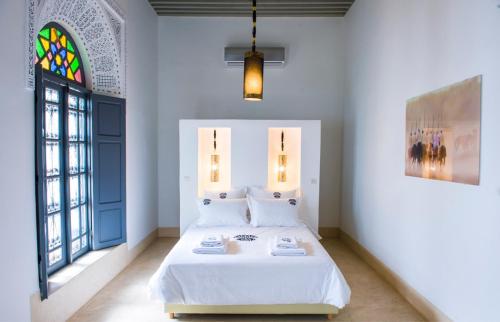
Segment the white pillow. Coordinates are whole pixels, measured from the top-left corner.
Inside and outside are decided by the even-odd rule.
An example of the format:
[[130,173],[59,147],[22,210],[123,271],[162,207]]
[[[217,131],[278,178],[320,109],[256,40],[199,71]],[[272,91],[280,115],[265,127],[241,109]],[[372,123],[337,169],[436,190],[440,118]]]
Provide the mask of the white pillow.
[[243,198],[241,199],[227,199],[223,200],[219,199],[214,199],[205,198],[198,200],[198,207],[200,216],[196,225],[201,227],[224,226],[243,226],[248,224],[247,217],[247,211],[248,207],[247,200]]
[[281,226],[290,227],[303,226],[299,218],[299,212],[300,200],[299,198],[279,199],[260,199],[249,196],[248,200],[251,211],[251,223],[253,227]]
[[282,191],[270,190],[266,188],[258,187],[251,187],[249,188],[249,192],[248,194],[255,198],[264,199],[286,199],[299,197],[297,195],[297,189],[286,191]]
[[236,199],[245,198],[247,190],[246,187],[242,187],[244,188],[235,188],[230,190],[224,191],[205,191],[204,196],[204,198],[213,199]]

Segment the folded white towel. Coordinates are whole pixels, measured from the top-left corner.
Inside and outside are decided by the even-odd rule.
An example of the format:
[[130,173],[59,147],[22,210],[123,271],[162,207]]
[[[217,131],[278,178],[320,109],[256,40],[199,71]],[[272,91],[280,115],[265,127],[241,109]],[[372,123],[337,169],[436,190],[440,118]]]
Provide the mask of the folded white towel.
[[298,244],[296,239],[295,237],[283,236],[276,236],[275,239],[275,247],[280,248],[284,248],[288,249],[293,248],[298,248]]
[[210,235],[205,235],[202,240],[200,244],[203,247],[223,246],[224,242],[222,235],[218,234],[212,234]]
[[272,246],[270,252],[271,256],[305,256],[306,252],[304,248],[280,248]]
[[205,247],[200,245],[196,247],[193,248],[193,253],[198,254],[225,254],[227,249],[226,244],[224,241],[223,244],[219,246],[213,246]]

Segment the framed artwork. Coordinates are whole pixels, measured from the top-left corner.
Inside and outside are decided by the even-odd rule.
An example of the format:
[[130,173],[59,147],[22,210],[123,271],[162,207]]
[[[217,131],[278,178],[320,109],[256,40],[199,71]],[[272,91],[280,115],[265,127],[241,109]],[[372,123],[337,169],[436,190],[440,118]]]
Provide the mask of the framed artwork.
[[481,92],[482,76],[477,76],[463,81],[408,100],[406,108],[406,156],[405,175],[477,185],[479,184],[480,162],[481,104]]

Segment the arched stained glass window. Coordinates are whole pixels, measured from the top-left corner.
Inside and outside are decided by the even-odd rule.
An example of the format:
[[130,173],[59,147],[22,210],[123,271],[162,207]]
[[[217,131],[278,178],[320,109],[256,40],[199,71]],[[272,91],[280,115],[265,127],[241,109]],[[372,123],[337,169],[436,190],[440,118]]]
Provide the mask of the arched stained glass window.
[[85,83],[82,61],[74,41],[67,31],[59,25],[55,23],[49,23],[42,28],[39,33],[36,40],[36,55],[35,62],[40,64],[44,70],[50,71],[67,79],[81,84]]

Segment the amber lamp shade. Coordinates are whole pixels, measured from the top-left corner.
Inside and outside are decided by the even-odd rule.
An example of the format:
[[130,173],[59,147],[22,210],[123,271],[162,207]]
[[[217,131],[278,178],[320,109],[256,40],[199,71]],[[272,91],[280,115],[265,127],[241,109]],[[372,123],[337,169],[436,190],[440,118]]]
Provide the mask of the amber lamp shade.
[[278,157],[278,182],[286,182],[287,178],[286,172],[287,164],[287,155],[285,154],[280,154]]
[[211,154],[210,174],[210,178],[211,182],[217,182],[219,181],[220,165],[220,155],[218,154]]
[[259,52],[250,51],[245,53],[244,66],[244,82],[243,95],[245,100],[254,101],[258,101],[262,100],[263,96],[263,77],[264,57],[263,53]]

